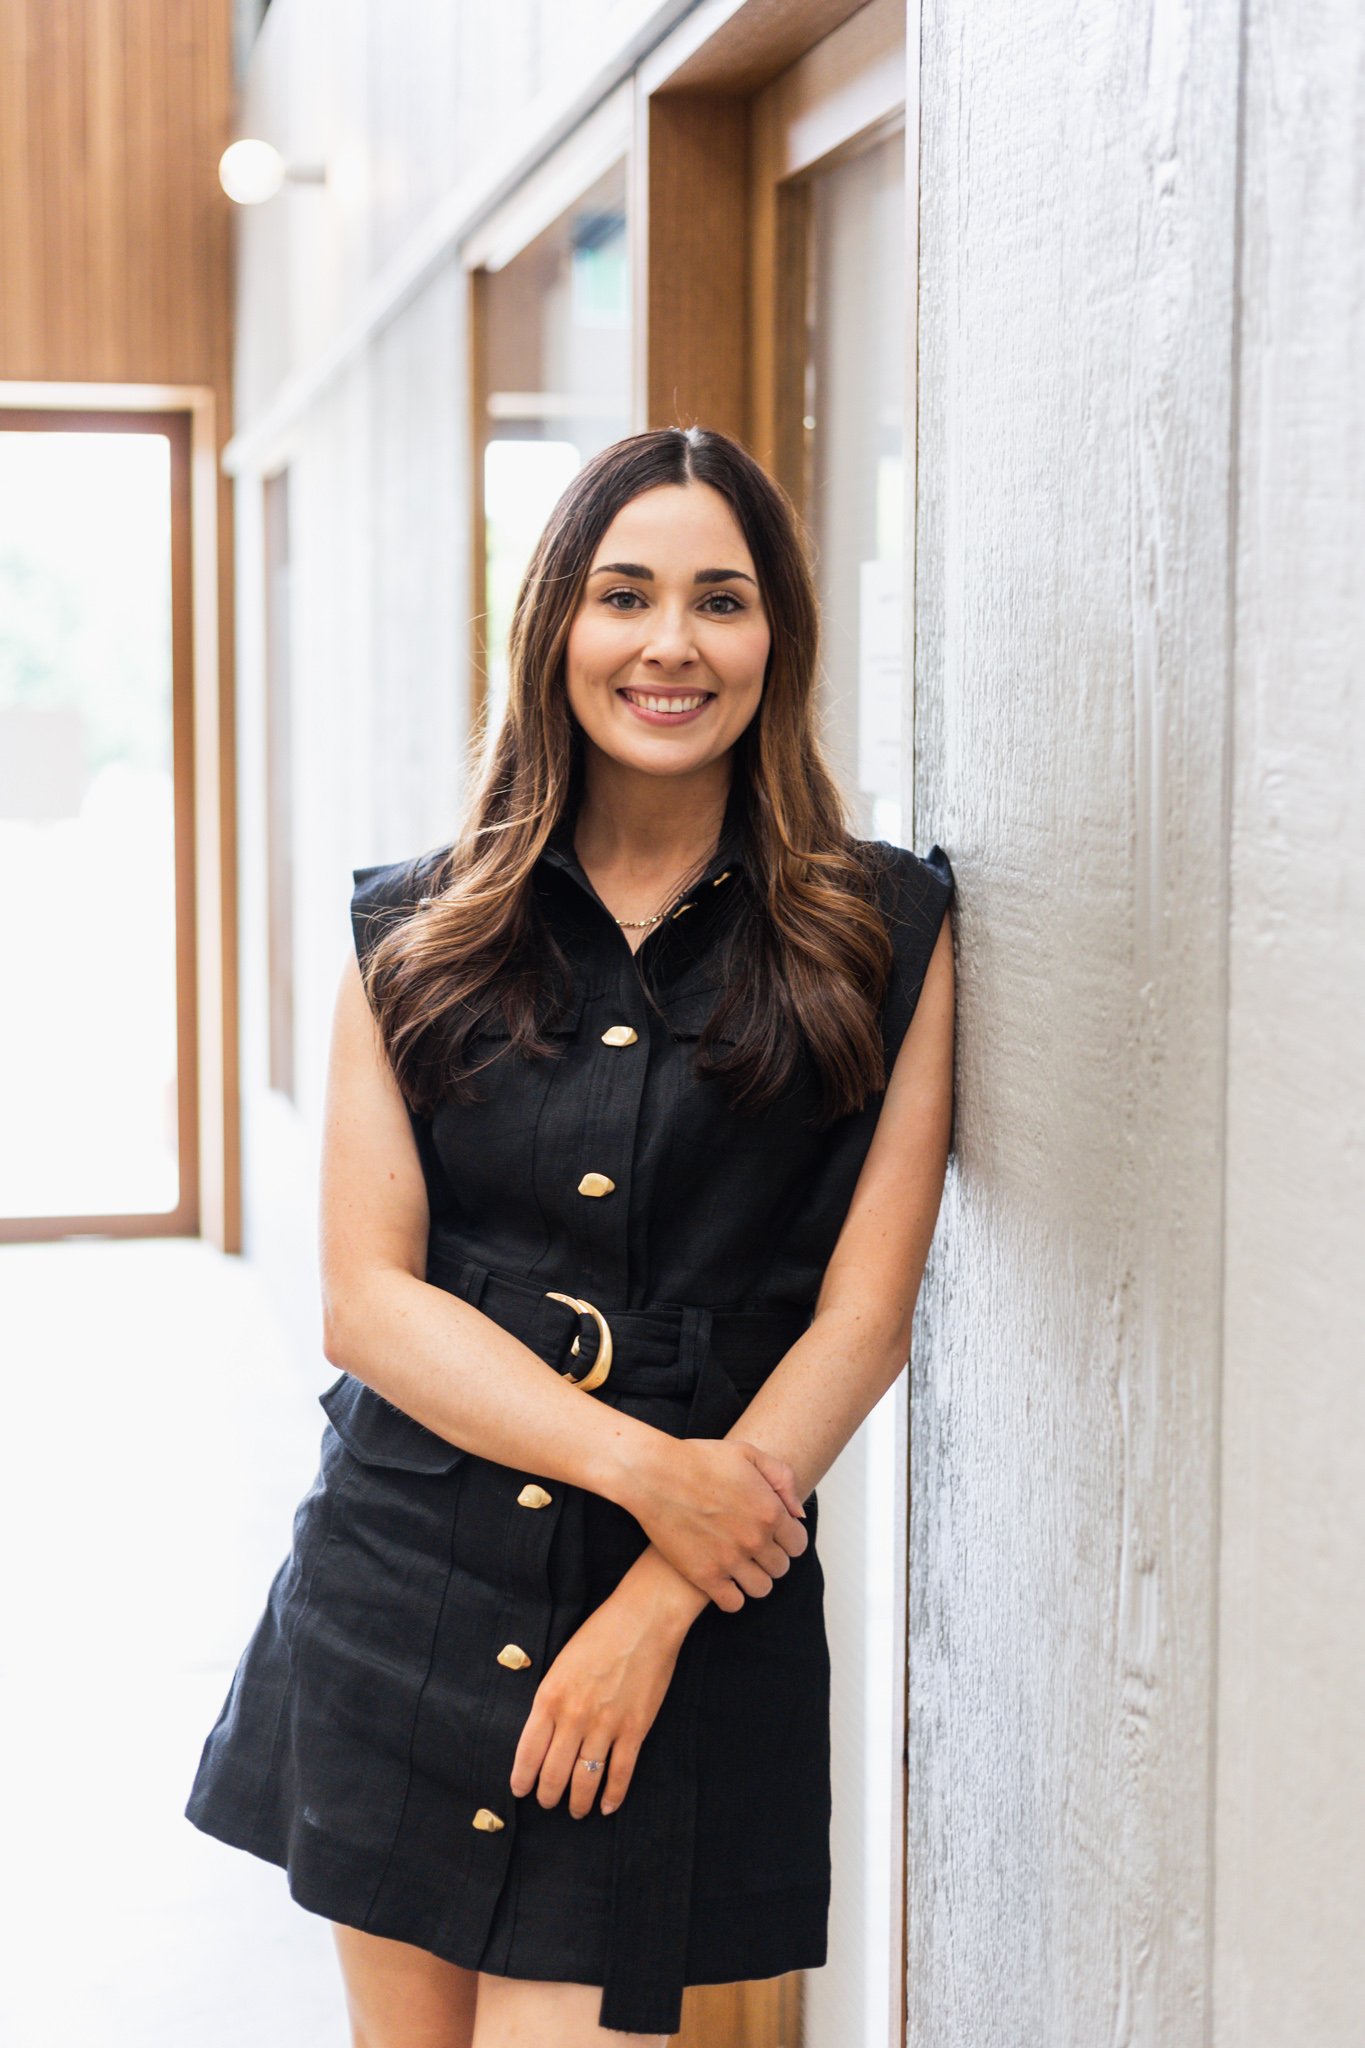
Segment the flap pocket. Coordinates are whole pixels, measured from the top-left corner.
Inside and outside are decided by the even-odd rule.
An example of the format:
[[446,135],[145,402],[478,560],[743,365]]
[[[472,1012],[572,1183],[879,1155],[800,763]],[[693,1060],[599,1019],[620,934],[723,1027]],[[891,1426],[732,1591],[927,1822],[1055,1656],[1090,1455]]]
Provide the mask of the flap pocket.
[[[577,1030],[588,994],[585,989],[579,988],[569,1002],[546,1024],[541,1027],[542,1035],[552,1040],[573,1038]],[[469,1044],[474,1045],[486,1040],[493,1042],[509,1040],[510,1032],[506,1019],[498,1012],[482,1018],[470,1031]]]
[[[670,1034],[677,1039],[698,1039],[724,993],[724,983],[714,983],[677,992],[668,998],[659,997],[659,1006],[666,1020]],[[734,1044],[737,1035],[735,1028],[716,1033],[717,1043]]]
[[465,1450],[435,1433],[344,1370],[317,1398],[345,1448],[361,1462],[414,1472],[436,1474],[448,1472],[466,1455]]

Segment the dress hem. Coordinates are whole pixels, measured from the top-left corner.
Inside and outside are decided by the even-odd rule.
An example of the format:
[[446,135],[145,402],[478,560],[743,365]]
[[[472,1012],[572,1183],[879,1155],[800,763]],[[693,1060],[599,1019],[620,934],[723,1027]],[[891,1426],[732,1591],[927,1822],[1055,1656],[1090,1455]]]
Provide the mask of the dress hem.
[[[692,1901],[684,1988],[756,1981],[823,1966],[827,1959],[828,1885],[817,1884],[702,1897]],[[411,1917],[400,1909],[360,1909],[334,1886],[313,1882],[275,1839],[257,1829],[226,1824],[198,1800],[188,1802],[184,1816],[203,1834],[283,1870],[290,1898],[304,1910],[378,1936],[407,1942],[459,1967],[501,1977],[538,1982],[569,1982],[601,1987],[604,1971],[564,1955],[545,1963],[519,1957],[514,1950],[502,1968],[490,1968],[482,1956],[433,1925],[415,1931]],[[758,1939],[739,1930],[742,1916],[760,1905],[776,1913],[771,1937]]]

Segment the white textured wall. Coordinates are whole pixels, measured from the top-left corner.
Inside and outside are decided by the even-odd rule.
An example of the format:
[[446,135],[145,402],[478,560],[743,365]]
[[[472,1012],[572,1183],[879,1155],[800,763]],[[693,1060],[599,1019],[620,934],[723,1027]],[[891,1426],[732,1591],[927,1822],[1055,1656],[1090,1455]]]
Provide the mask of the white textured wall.
[[958,1149],[923,1304],[913,1380],[909,2040],[920,2048],[1299,2048],[1355,2048],[1365,2023],[1365,1259],[1365,692],[1365,22],[1349,0],[1153,0],[1120,6],[927,0],[923,14],[917,797],[919,830],[951,848],[961,883]]
[[1231,971],[1218,1761],[1215,2038],[1219,2048],[1356,2048],[1365,2037],[1365,736],[1365,22],[1356,0],[1252,0],[1248,10]]
[[1203,2048],[1207,2023],[1221,1269],[1230,636],[1228,534],[1238,51],[1237,0],[926,2],[922,15],[916,836],[950,848],[959,880],[960,1025],[957,1148],[919,1318],[912,1385],[909,2039],[918,2048]]

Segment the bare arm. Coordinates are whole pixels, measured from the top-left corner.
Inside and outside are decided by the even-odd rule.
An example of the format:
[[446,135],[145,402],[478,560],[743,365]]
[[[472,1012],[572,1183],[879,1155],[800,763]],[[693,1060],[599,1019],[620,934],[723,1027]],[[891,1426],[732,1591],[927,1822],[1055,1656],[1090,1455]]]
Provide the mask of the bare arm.
[[337,997],[328,1070],[321,1168],[320,1254],[325,1355],[443,1438],[493,1462],[546,1474],[605,1496],[636,1516],[654,1540],[666,1543],[681,1583],[727,1607],[743,1605],[737,1580],[762,1591],[807,1543],[792,1475],[779,1461],[754,1447],[695,1441],[680,1447],[667,1433],[600,1402],[552,1372],[532,1349],[474,1306],[425,1280],[429,1217],[426,1187],[409,1117],[365,995],[358,962],[349,954]]
[[[728,1432],[778,1455],[794,1469],[799,1494],[807,1495],[895,1380],[908,1359],[914,1311],[940,1206],[951,1126],[955,997],[951,928],[945,915],[909,1030],[897,1054],[874,1135],[845,1221],[823,1279],[812,1323],[783,1358]],[[673,1618],[684,1632],[706,1605],[706,1597],[651,1544],[626,1574],[617,1593],[641,1599],[644,1612]]]

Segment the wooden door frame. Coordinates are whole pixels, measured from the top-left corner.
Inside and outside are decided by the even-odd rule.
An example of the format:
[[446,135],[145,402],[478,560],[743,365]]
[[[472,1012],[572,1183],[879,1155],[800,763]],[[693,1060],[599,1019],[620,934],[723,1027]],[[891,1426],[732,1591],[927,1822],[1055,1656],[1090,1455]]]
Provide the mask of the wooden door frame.
[[47,1241],[92,1234],[110,1238],[202,1234],[224,1252],[241,1249],[241,1180],[235,858],[235,761],[230,693],[224,690],[229,635],[230,541],[224,498],[230,487],[219,469],[219,408],[212,388],[200,386],[11,381],[0,383],[0,410],[8,427],[41,431],[162,431],[171,441],[172,544],[173,771],[175,796],[177,1049],[181,1201],[175,1210],[159,1215],[0,1218],[0,1242]]
[[[782,480],[802,466],[784,443],[784,374],[791,374],[780,337],[790,330],[790,294],[804,248],[802,172],[857,145],[854,139],[884,125],[892,109],[911,115],[905,0],[712,0],[695,11],[638,66],[629,217],[632,224],[637,425],[651,427],[697,419],[738,436]],[[748,194],[766,159],[778,199],[751,225]]]

